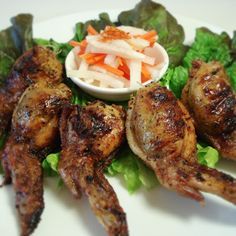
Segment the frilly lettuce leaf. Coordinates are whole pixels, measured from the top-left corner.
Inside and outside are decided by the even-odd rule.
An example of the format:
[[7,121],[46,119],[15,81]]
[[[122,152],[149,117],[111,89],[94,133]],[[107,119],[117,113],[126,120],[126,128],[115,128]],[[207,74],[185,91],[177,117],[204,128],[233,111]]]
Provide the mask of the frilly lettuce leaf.
[[185,67],[190,68],[191,68],[192,62],[193,60],[197,60],[200,59],[206,62],[216,60],[220,62],[225,66],[228,66],[232,61],[231,53],[230,48],[230,39],[228,35],[224,32],[220,33],[222,34],[217,34],[204,27],[197,29],[195,39],[189,50],[184,58],[183,63]]
[[186,83],[188,79],[188,70],[182,66],[180,66],[173,68],[169,68],[163,77],[160,82],[162,86],[165,86],[170,89],[174,93],[177,98],[180,98],[181,96],[182,90]]
[[52,153],[50,154],[43,160],[42,165],[44,172],[46,176],[57,176],[58,174],[58,165],[60,157],[60,153],[59,152],[57,153]]
[[214,168],[216,165],[219,159],[219,155],[218,151],[214,148],[213,147],[197,143],[197,152],[198,162],[203,165],[205,165],[209,167]]
[[[106,173],[111,176],[120,175],[123,177],[126,186],[129,192],[132,193],[142,186],[149,189],[157,185],[157,180],[153,171],[144,165],[142,161],[141,161],[135,156],[128,146],[123,147],[111,164],[106,170]],[[58,165],[60,157],[60,153],[52,153],[47,156],[42,163],[43,170],[46,176],[58,176]]]
[[173,66],[179,65],[182,61],[182,59],[186,52],[187,48],[183,43],[185,37],[184,30],[182,26],[178,24],[177,20],[165,9],[165,7],[155,2],[148,0],[143,0],[136,5],[134,9],[127,11],[121,12],[118,18],[119,23],[123,25],[129,25],[137,27],[144,28],[145,30],[149,30],[153,29],[157,31],[158,35],[158,41],[167,51],[169,55],[170,61],[170,65]]
[[[6,141],[8,135],[9,134],[5,133],[0,137],[0,153],[1,151],[1,150],[3,147]],[[1,160],[0,162],[0,174],[3,174],[4,172],[1,164]]]
[[60,152],[56,153],[49,154],[44,160],[43,159],[42,165],[44,173],[44,175],[49,177],[54,176],[58,178],[57,185],[60,189],[63,185],[63,182],[59,175],[58,170],[58,165],[60,157]]
[[106,170],[108,174],[112,176],[119,175],[124,179],[125,185],[129,192],[132,193],[134,192],[142,186],[143,186],[148,189],[149,189],[157,185],[158,182],[156,177],[153,171],[147,167],[146,166],[131,150],[128,146],[123,147],[118,154],[117,157]]
[[33,43],[32,34],[32,23],[33,19],[32,15],[28,14],[20,14],[16,16],[11,18],[11,21],[12,25],[6,29],[0,31],[0,86],[4,81],[5,79],[9,73],[12,66],[17,58],[25,51],[32,47]]
[[233,33],[233,35],[231,43],[231,53],[235,61],[236,59],[236,29]]
[[6,52],[0,51],[0,87],[2,83],[3,83],[5,79],[8,75],[11,69],[11,68],[15,61],[15,59],[5,53]]
[[236,60],[233,64],[226,69],[227,73],[230,78],[230,81],[232,86],[235,91],[236,91]]

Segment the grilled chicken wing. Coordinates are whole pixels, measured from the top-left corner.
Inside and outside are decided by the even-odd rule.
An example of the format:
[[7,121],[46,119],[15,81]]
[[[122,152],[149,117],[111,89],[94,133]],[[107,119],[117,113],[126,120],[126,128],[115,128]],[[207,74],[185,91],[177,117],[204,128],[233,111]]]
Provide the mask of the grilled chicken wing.
[[44,206],[43,197],[43,188],[41,164],[40,159],[48,153],[49,149],[55,145],[55,141],[59,135],[58,125],[59,119],[59,113],[62,107],[69,102],[71,95],[69,88],[63,84],[53,85],[48,84],[47,81],[39,81],[26,89],[14,111],[10,136],[6,144],[2,154],[2,164],[5,171],[5,182],[9,183],[12,179],[13,184],[16,194],[16,204],[20,217],[22,236],[26,236],[33,232],[39,221]]
[[59,172],[64,182],[75,197],[80,197],[81,191],[87,195],[92,208],[99,221],[102,223],[109,235],[128,235],[126,219],[125,214],[120,206],[114,190],[105,178],[103,174],[103,170],[111,160],[114,154],[123,141],[125,133],[124,111],[118,106],[113,105],[111,106],[107,105],[102,102],[96,101],[84,107],[76,106],[64,107],[60,123],[60,132],[62,144],[62,148],[61,157],[59,163]]
[[205,63],[200,61],[194,61],[192,69],[189,79],[182,93],[182,100],[190,112],[195,122],[197,132],[201,135],[215,147],[219,150],[221,156],[236,160],[236,96],[230,85],[229,79],[222,65],[218,62]]
[[8,78],[7,79],[3,87],[0,88],[0,138],[9,125],[12,115],[14,109],[18,101],[22,94],[29,85],[40,80],[46,80],[52,83],[59,83],[62,78],[62,66],[60,62],[56,58],[53,52],[47,49],[42,47],[37,46],[25,52],[15,63]]
[[200,191],[209,192],[218,195],[235,204],[236,204],[236,180],[230,176],[216,170],[198,164],[196,156],[196,137],[192,119],[186,109],[181,102],[176,99],[172,92],[157,84],[153,84],[138,91],[136,96],[129,102],[129,108],[127,113],[126,130],[128,142],[132,150],[136,154],[149,166],[154,170],[159,181],[167,188],[174,190],[183,195],[201,202],[204,199]]

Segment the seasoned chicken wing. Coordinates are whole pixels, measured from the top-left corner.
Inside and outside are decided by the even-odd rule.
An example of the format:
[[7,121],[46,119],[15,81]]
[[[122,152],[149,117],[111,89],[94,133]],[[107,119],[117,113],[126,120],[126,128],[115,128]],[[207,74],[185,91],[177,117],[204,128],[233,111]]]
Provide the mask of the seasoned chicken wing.
[[127,113],[126,130],[128,142],[132,150],[136,154],[150,167],[155,171],[157,177],[162,185],[179,193],[185,196],[202,202],[204,199],[200,191],[209,192],[218,195],[231,202],[236,204],[236,180],[230,176],[216,170],[198,164],[196,156],[196,137],[192,119],[186,109],[181,102],[176,99],[172,92],[154,82],[149,86],[138,90],[137,94],[129,103],[129,108]]
[[18,101],[22,94],[29,85],[36,82],[40,80],[46,80],[52,83],[59,83],[62,79],[62,66],[60,62],[56,58],[56,57],[52,51],[42,47],[37,46],[25,52],[15,63],[4,85],[0,89],[0,138],[9,125],[12,115],[14,109]]
[[208,141],[216,148],[220,151],[221,156],[236,160],[236,95],[230,85],[229,79],[222,65],[218,62],[213,62],[207,63],[200,61],[194,61],[190,77],[182,93],[182,100],[192,116],[194,120],[197,132]]
[[124,140],[125,130],[124,111],[118,106],[113,105],[111,106],[99,101],[96,101],[84,107],[76,106],[69,106],[64,108],[60,122],[60,132],[62,144],[62,148],[61,157],[59,163],[59,172],[64,182],[75,197],[80,197],[81,192],[86,194],[93,210],[98,219],[105,228],[108,234],[113,236],[118,235],[128,235],[126,216],[118,201],[117,197],[113,189],[104,176],[103,171],[111,160],[117,149]]
[[11,131],[2,154],[2,164],[4,168],[5,176],[5,182],[8,183],[12,180],[16,195],[16,206],[19,212],[21,228],[21,235],[26,236],[33,232],[39,221],[44,207],[43,196],[43,188],[41,162],[40,161],[54,146],[59,135],[59,115],[62,107],[70,101],[71,93],[68,87],[63,84],[52,85],[45,81],[39,81],[26,89],[14,111]]

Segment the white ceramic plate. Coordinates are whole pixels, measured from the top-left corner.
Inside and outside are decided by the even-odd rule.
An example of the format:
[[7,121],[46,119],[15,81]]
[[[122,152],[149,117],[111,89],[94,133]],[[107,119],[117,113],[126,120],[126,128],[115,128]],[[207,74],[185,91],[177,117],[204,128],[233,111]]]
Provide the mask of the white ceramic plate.
[[[129,195],[125,189],[121,180],[117,178],[110,178],[110,182],[114,188],[120,201],[121,205],[126,210],[130,234],[132,236],[141,236],[145,235],[152,236],[190,236],[201,236],[205,235],[212,236],[234,236],[236,232],[236,207],[229,203],[213,195],[205,194],[206,200],[206,206],[204,207],[193,201],[179,196],[175,193],[167,190],[160,186],[150,191],[142,190],[133,195]],[[33,235],[38,236],[54,235],[61,236],[71,236],[75,235],[86,236],[101,236],[106,234],[92,213],[86,198],[79,200],[75,200],[65,188],[57,189],[57,180],[48,178],[44,180],[45,184],[45,191],[44,195],[45,203],[45,209],[43,213],[41,221]],[[76,22],[86,20],[97,17],[98,13],[105,10],[98,11],[86,12],[53,19],[34,26],[34,37],[50,38],[51,37],[59,41],[68,41],[73,35],[73,28]],[[0,235],[7,236],[19,236],[19,229],[17,215],[14,205],[14,194],[11,186],[0,189]],[[186,34],[186,42],[191,41],[194,36],[196,27],[202,26],[206,26],[217,32],[222,30],[218,28],[202,22],[180,16],[176,16],[180,23],[184,26]],[[220,160],[219,168],[232,174],[236,172],[236,162]],[[121,11],[108,11],[113,18]]]

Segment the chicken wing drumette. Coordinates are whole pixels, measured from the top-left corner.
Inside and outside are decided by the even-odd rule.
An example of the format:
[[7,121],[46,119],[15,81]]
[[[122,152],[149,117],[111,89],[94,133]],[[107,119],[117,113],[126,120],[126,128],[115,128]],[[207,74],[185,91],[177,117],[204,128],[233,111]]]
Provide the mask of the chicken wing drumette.
[[59,135],[58,123],[59,121],[59,116],[62,106],[69,102],[71,95],[69,88],[63,84],[53,85],[48,84],[46,81],[39,81],[26,89],[14,111],[10,135],[2,152],[2,163],[5,174],[5,183],[10,183],[12,181],[16,194],[16,206],[19,212],[21,228],[21,235],[26,236],[33,232],[39,221],[44,206],[43,197],[43,188],[41,162],[40,163],[41,158],[45,156],[51,148],[53,148]]
[[54,54],[51,50],[42,47],[37,46],[25,52],[15,63],[4,85],[0,89],[0,138],[9,125],[11,120],[13,111],[16,105],[22,94],[29,85],[36,82],[40,80],[47,80],[51,83],[59,83],[62,79],[62,66],[60,62],[56,58]]
[[128,235],[126,216],[119,204],[117,197],[113,189],[104,176],[103,171],[105,167],[109,164],[118,147],[120,146],[124,139],[125,133],[125,114],[121,107],[113,105],[111,106],[102,102],[96,101],[84,107],[76,106],[70,106],[63,108],[63,111],[60,123],[60,130],[62,145],[61,157],[59,163],[59,172],[64,182],[75,197],[80,197],[82,191],[86,194],[93,210],[98,219],[105,228],[109,235]]
[[222,65],[218,62],[213,62],[207,63],[200,61],[194,61],[189,80],[188,81],[182,93],[182,101],[186,106],[194,120],[197,132],[200,135],[208,141],[219,150],[221,156],[235,160],[236,160],[236,95],[230,85],[229,79]]
[[195,131],[192,119],[186,109],[181,102],[176,99],[172,92],[157,84],[153,84],[138,91],[136,96],[129,102],[129,108],[127,114],[126,129],[128,142],[132,150],[150,167],[155,171],[157,177],[162,185],[179,193],[185,196],[202,202],[204,199],[200,191],[209,192],[218,195],[231,202],[236,204],[236,180],[230,176],[216,170],[198,164],[196,156],[196,140]]

